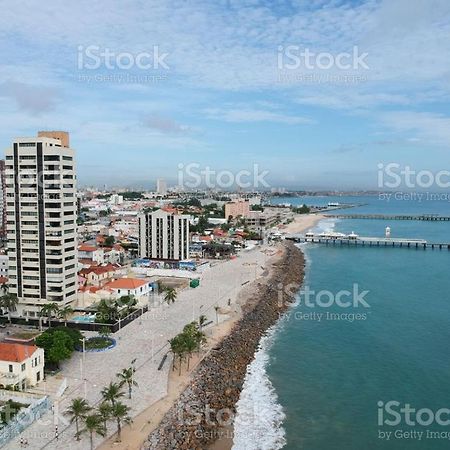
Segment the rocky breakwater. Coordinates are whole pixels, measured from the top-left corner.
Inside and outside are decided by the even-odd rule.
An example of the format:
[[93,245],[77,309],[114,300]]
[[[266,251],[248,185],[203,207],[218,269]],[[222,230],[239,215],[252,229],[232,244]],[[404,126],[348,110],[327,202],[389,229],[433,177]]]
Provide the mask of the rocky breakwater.
[[231,426],[235,410],[235,405],[239,398],[246,372],[247,367],[252,361],[260,340],[264,334],[279,318],[293,300],[292,294],[300,288],[304,274],[304,258],[300,250],[291,243],[284,243],[282,256],[273,266],[270,276],[256,284],[254,298],[243,307],[243,316],[235,325],[230,333],[210,353],[197,368],[192,381],[163,419],[160,425],[148,438],[142,448],[146,450],[191,449],[204,449],[220,437],[224,426]]

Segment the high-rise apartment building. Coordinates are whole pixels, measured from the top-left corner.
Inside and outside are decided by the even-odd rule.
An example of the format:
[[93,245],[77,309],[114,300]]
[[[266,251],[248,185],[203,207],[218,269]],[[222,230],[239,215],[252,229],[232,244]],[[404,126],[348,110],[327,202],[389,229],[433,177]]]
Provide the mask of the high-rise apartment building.
[[158,180],[157,178],[156,188],[157,186],[156,192],[157,190],[157,194],[162,195],[166,195],[167,193],[167,184],[165,180],[160,178]]
[[5,161],[0,159],[0,241],[4,241],[6,237],[6,189],[5,168]]
[[77,297],[77,207],[74,150],[69,147],[69,134],[64,132],[39,132],[38,137],[14,139],[12,149],[6,150],[7,235],[9,267],[9,291],[19,298],[18,314],[35,318],[44,303],[55,302],[61,306],[73,303]]
[[183,260],[189,258],[189,215],[183,215],[174,213],[170,213],[163,210],[158,210],[154,212],[145,214],[139,216],[139,249],[140,257],[144,258],[162,260]]

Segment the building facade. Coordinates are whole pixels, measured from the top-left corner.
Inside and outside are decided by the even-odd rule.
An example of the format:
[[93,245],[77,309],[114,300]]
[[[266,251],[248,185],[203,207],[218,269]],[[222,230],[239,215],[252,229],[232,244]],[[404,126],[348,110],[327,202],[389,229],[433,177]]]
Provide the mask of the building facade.
[[59,132],[39,132],[39,136],[31,138],[19,138],[14,141],[12,149],[6,150],[7,232],[10,292],[17,295],[19,300],[18,315],[36,317],[44,304],[50,302],[55,302],[61,306],[74,303],[77,296],[77,213],[76,178],[74,152],[69,146],[69,133]]
[[0,240],[4,241],[6,238],[7,229],[6,231],[6,190],[5,167],[5,161],[0,159]]
[[189,215],[170,213],[160,209],[154,212],[145,214],[139,216],[139,253],[141,258],[160,260],[167,260],[171,261],[189,259]]
[[35,386],[44,379],[44,350],[34,345],[29,345],[7,342],[0,342],[0,389],[11,388],[20,390],[24,390],[30,387]]
[[241,199],[225,203],[225,219],[235,218],[239,216],[243,217],[247,217],[250,212],[250,203],[248,199]]

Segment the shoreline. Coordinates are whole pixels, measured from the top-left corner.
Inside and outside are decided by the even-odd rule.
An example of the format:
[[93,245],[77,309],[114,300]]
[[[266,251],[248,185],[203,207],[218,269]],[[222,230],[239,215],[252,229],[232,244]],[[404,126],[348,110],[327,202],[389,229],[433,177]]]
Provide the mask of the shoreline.
[[[205,357],[192,374],[190,383],[164,417],[158,428],[150,434],[142,448],[152,450],[175,448],[183,449],[198,448],[230,448],[232,441],[230,427],[237,400],[238,401],[248,366],[253,360],[261,338],[271,326],[277,322],[281,314],[290,306],[291,299],[282,291],[273,286],[295,284],[300,288],[304,275],[304,260],[302,252],[291,243],[281,244],[282,254],[273,264],[270,275],[265,278],[264,283],[258,282],[253,300],[244,304],[242,317],[234,324],[230,332]],[[227,447],[210,447],[216,440]]]
[[[205,350],[200,359],[195,356],[192,361],[190,371],[183,370],[181,376],[170,371],[167,382],[167,394],[143,410],[133,418],[132,424],[123,428],[122,433],[122,442],[115,442],[116,434],[111,435],[96,448],[103,450],[109,450],[113,449],[124,450],[142,448],[149,436],[158,429],[166,415],[197,376],[197,369],[199,365],[209,354],[214,347],[231,333],[234,327],[243,316],[243,310],[249,305],[254,305],[254,293],[262,281],[265,282],[273,270],[273,266],[279,263],[282,256],[279,246],[265,247],[262,251],[267,254],[264,264],[264,272],[256,279],[240,289],[236,302],[227,314],[228,318],[221,322],[205,329],[208,339]],[[325,217],[316,213],[306,215],[296,215],[293,222],[279,230],[288,233],[298,233],[308,230]],[[230,449],[233,441],[232,435],[233,431],[232,425],[227,432],[229,439],[224,438],[215,442],[218,447],[210,447],[216,449]],[[250,362],[254,359],[252,355]]]

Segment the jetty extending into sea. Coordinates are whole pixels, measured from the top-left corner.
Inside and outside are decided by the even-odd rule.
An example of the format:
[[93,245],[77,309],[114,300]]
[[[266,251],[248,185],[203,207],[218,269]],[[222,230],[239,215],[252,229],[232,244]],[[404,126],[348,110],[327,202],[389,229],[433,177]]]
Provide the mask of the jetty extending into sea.
[[326,216],[331,218],[348,219],[368,219],[391,220],[405,220],[428,221],[450,221],[450,216],[443,216],[435,214],[415,215],[405,215],[367,214],[326,214]]
[[371,237],[362,237],[358,236],[357,238],[333,237],[308,236],[297,234],[285,235],[285,239],[293,241],[297,243],[307,243],[320,244],[330,246],[375,247],[407,248],[414,249],[429,249],[450,250],[450,243],[432,243],[419,239],[393,238]]

